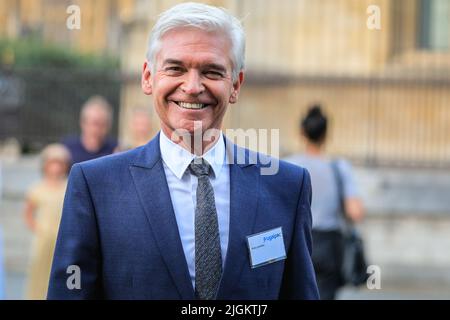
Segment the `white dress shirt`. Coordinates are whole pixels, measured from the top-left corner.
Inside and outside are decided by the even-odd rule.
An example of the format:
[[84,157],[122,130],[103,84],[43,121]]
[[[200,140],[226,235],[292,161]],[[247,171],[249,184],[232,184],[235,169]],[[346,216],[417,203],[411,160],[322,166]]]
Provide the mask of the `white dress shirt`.
[[[193,287],[195,289],[195,221],[196,191],[198,182],[198,178],[190,173],[188,166],[196,156],[172,141],[161,131],[160,134],[160,149],[162,157],[164,169],[181,240]],[[222,260],[222,267],[224,267],[228,244],[229,232],[230,210],[230,178],[228,162],[226,158],[225,145],[222,133],[220,137],[213,147],[206,152],[202,157],[211,165],[213,172],[209,177],[214,191],[216,208],[218,217],[218,223],[220,239]]]

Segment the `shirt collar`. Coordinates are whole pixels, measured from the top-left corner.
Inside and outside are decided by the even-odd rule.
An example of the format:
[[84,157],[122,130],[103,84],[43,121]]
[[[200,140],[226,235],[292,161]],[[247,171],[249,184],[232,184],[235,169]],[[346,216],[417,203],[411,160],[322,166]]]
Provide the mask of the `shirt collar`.
[[[165,135],[161,129],[160,136],[160,148],[162,159],[167,166],[178,179],[182,179],[183,176],[192,160],[198,156],[191,153],[179,145],[175,143]],[[223,133],[221,132],[218,140],[202,157],[211,165],[215,178],[219,178],[223,164],[224,166],[226,156],[224,139],[223,137]]]

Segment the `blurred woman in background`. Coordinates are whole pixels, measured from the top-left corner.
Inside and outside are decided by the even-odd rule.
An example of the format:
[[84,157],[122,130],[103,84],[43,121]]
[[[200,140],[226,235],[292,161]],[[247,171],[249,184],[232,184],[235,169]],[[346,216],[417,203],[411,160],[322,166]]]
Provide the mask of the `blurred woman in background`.
[[[361,221],[363,217],[363,208],[352,173],[351,165],[343,159],[330,159],[326,156],[325,149],[327,138],[328,119],[323,113],[320,105],[314,105],[309,110],[306,116],[300,122],[301,137],[305,144],[305,153],[288,157],[287,161],[306,168],[310,172],[312,185],[312,201],[311,208],[313,220],[313,253],[312,258],[315,269],[318,286],[321,298],[327,300],[335,299],[337,291],[342,285],[341,269],[343,250],[343,242],[341,230],[344,210],[346,218],[356,223]],[[339,184],[337,180],[337,173],[339,176],[343,190],[339,190]]]
[[67,176],[71,161],[70,153],[62,144],[53,144],[46,147],[42,152],[42,167],[43,179],[29,190],[26,198],[25,213],[25,220],[28,227],[34,234],[34,240],[32,245],[31,262],[29,268],[26,298],[36,300],[46,298],[55,244],[60,221],[67,182]]

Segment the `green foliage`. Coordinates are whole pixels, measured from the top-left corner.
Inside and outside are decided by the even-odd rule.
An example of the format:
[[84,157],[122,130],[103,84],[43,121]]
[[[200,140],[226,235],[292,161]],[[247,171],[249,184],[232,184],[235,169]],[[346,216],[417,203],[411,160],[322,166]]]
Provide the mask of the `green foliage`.
[[0,39],[0,66],[8,66],[17,69],[42,68],[86,69],[111,70],[116,70],[120,67],[118,58],[110,56],[101,56],[90,54],[83,54],[69,48],[52,44],[47,44],[35,37],[29,37],[14,40],[6,39]]

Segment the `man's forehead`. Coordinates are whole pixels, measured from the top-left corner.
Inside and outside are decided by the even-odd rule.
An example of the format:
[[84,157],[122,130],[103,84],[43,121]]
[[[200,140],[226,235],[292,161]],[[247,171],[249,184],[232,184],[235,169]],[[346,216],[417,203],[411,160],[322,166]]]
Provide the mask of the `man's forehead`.
[[83,118],[99,118],[99,117],[103,118],[107,118],[108,116],[108,111],[101,107],[101,106],[96,105],[92,105],[90,106],[84,110],[83,115],[82,113]]
[[194,26],[182,26],[178,27],[174,27],[169,30],[165,31],[163,35],[160,37],[160,41],[164,41],[164,40],[179,36],[180,34],[184,35],[179,39],[185,39],[189,37],[207,36],[215,39],[219,39],[224,41],[231,42],[231,39],[226,31],[217,29],[213,30],[209,30]]
[[175,47],[192,47],[200,52],[206,53],[210,52],[218,55],[222,55],[226,54],[225,51],[229,52],[231,50],[232,44],[230,39],[226,33],[217,31],[208,31],[197,28],[189,27],[175,28],[167,32],[161,37],[158,52],[164,51],[163,56],[170,55]]

